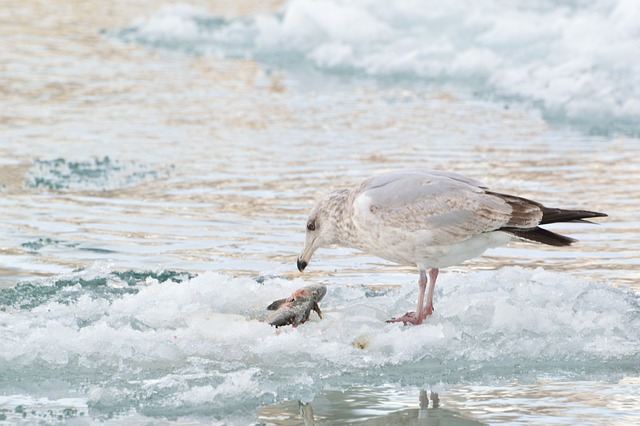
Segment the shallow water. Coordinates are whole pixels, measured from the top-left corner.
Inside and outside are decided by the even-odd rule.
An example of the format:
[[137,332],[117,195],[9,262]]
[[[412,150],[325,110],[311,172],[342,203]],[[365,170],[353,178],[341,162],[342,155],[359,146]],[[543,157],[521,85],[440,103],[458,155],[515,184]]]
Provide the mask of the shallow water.
[[[357,60],[337,72],[318,62],[329,45],[343,44],[369,61],[393,46],[383,43],[366,52],[367,40],[347,40],[338,32],[324,32],[301,47],[295,44],[315,3],[295,1],[274,15],[275,4],[225,4],[162,8],[161,2],[113,3],[97,14],[88,5],[31,1],[12,2],[1,17],[0,206],[2,213],[0,257],[0,422],[155,423],[301,424],[300,403],[321,425],[362,421],[384,424],[538,423],[543,424],[632,424],[640,421],[640,310],[637,254],[640,249],[638,140],[627,119],[633,118],[631,80],[612,81],[610,93],[622,106],[596,114],[588,127],[571,102],[562,112],[534,99],[511,101],[524,95],[503,85],[488,96],[455,73],[453,81],[424,83],[421,72],[401,76],[362,71]],[[416,271],[345,249],[319,251],[302,277],[294,266],[303,242],[305,217],[315,197],[336,186],[352,183],[377,171],[405,168],[447,169],[478,178],[494,188],[559,206],[588,208],[610,214],[600,225],[574,224],[553,227],[581,241],[571,248],[547,248],[518,242],[442,272],[436,294],[436,313],[424,327],[408,328],[383,323],[387,318],[410,309],[416,296]],[[324,282],[330,287],[322,306],[326,318],[278,333],[262,322],[267,304],[310,282]],[[606,1],[586,10],[574,5],[584,25],[606,25]],[[255,22],[275,23],[292,41],[267,45]],[[376,2],[352,4],[354,20],[366,22]],[[539,9],[526,19],[560,16],[576,24],[570,12]],[[403,46],[423,40],[428,34],[400,32],[394,40]],[[498,30],[514,11],[483,17]],[[421,391],[439,396],[438,408],[420,406]],[[249,46],[241,52],[220,41],[223,34]],[[385,22],[393,27],[408,16],[398,8]],[[489,44],[495,55],[511,58],[513,48]],[[523,60],[509,72],[530,72],[534,60]],[[632,42],[635,33],[620,30],[613,37]],[[584,54],[598,59],[598,48]]]

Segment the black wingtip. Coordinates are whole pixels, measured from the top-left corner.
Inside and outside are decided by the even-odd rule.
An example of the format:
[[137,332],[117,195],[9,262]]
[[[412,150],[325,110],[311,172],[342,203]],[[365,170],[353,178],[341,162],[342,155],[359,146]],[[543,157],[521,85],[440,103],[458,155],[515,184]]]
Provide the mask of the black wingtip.
[[501,228],[500,230],[511,234],[515,236],[526,240],[538,242],[547,245],[559,247],[571,245],[578,240],[538,227],[534,228],[525,229],[511,228]]
[[572,210],[542,207],[543,216],[540,225],[561,222],[584,222],[591,223],[587,219],[599,217],[609,217],[606,213],[583,210]]

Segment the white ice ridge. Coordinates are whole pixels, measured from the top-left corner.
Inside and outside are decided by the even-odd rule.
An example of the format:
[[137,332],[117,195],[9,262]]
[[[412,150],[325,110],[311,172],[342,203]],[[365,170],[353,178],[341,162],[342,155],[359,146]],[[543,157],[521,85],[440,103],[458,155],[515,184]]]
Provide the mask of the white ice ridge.
[[[314,316],[309,324],[277,334],[263,320],[267,317],[266,305],[306,284],[301,280],[268,279],[261,284],[251,279],[208,272],[183,283],[167,282],[139,287],[139,292],[111,300],[86,293],[73,301],[53,300],[27,310],[9,309],[0,311],[1,337],[0,362],[24,366],[45,364],[60,365],[72,362],[96,367],[115,366],[124,361],[135,364],[184,363],[191,357],[214,359],[221,364],[238,362],[270,368],[311,358],[321,365],[359,369],[381,365],[399,365],[427,359],[471,360],[490,362],[513,358],[536,360],[596,359],[605,360],[640,356],[640,317],[639,296],[629,291],[559,273],[513,267],[496,272],[460,274],[444,273],[436,295],[438,303],[435,313],[420,327],[407,327],[385,323],[389,312],[410,308],[414,303],[416,287],[412,280],[404,289],[390,289],[374,295],[366,286],[366,276],[355,286],[330,286],[322,303],[323,321]],[[365,339],[364,349],[353,343]]]
[[134,22],[132,39],[171,44],[198,43],[208,39],[208,47],[197,48],[233,56],[240,54],[261,58],[291,54],[301,56],[321,69],[357,72],[375,76],[402,76],[426,81],[445,83],[504,99],[517,99],[541,108],[547,118],[604,124],[612,121],[629,126],[640,118],[640,62],[630,59],[640,57],[640,5],[634,0],[599,0],[588,2],[506,2],[495,0],[479,2],[470,0],[454,2],[403,0],[391,2],[380,0],[292,0],[279,13],[239,19],[223,24],[204,12],[184,5],[171,6]]
[[[462,274],[443,273],[436,295],[438,303],[435,313],[422,326],[412,327],[385,323],[389,312],[408,310],[415,302],[417,287],[411,279],[405,287],[373,291],[367,285],[366,275],[351,286],[328,285],[328,292],[322,302],[323,320],[312,314],[311,320],[299,327],[275,329],[266,324],[266,305],[307,284],[302,280],[267,279],[260,283],[250,278],[209,272],[183,282],[145,280],[136,286],[140,291],[115,297],[99,297],[87,284],[60,288],[58,296],[32,308],[8,307],[0,312],[0,360],[6,379],[3,386],[9,386],[13,377],[47,383],[46,377],[94,377],[96,384],[89,387],[86,396],[91,406],[128,407],[132,404],[180,408],[202,406],[225,413],[245,412],[248,406],[259,406],[269,400],[309,397],[327,388],[341,389],[355,382],[373,386],[402,381],[403,385],[420,386],[441,381],[471,380],[475,377],[516,377],[532,369],[538,374],[568,371],[586,378],[608,376],[610,368],[628,374],[640,363],[640,296],[630,291],[560,273],[509,267],[499,271]],[[65,295],[85,291],[78,298],[69,298]],[[122,283],[107,283],[117,291]],[[68,385],[85,387],[84,381]]]

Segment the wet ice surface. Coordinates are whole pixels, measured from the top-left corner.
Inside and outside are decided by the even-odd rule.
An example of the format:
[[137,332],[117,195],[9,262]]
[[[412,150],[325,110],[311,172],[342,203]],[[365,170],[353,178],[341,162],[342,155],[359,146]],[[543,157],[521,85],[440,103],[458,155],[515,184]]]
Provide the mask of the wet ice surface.
[[[0,362],[4,365],[3,394],[20,394],[27,382],[30,395],[55,401],[65,398],[82,398],[94,418],[126,417],[131,411],[147,417],[185,417],[250,422],[262,406],[295,399],[312,403],[317,395],[351,388],[355,383],[364,388],[393,387],[416,389],[446,388],[453,383],[492,382],[492,392],[516,380],[528,383],[544,376],[612,382],[637,374],[640,363],[640,297],[632,291],[539,269],[505,268],[499,271],[444,275],[436,294],[436,312],[423,327],[411,327],[384,323],[387,318],[412,306],[417,294],[417,285],[373,289],[365,283],[349,286],[331,286],[322,304],[323,320],[312,314],[311,321],[297,328],[274,329],[265,323],[267,305],[305,284],[302,279],[234,277],[210,272],[193,278],[173,273],[126,274],[110,272],[108,265],[97,265],[86,271],[35,286],[22,285],[2,291]],[[620,407],[620,411],[638,420],[638,406]],[[3,409],[11,411],[20,405],[5,397]],[[601,413],[599,420],[605,421],[615,413]]]
[[[163,8],[154,2],[112,2],[99,14],[92,4],[10,0],[4,11],[18,11],[0,25],[0,68],[4,69],[0,114],[0,208],[2,215],[0,257],[0,421],[108,423],[301,423],[298,401],[309,402],[317,419],[330,424],[360,421],[407,424],[425,417],[443,422],[638,424],[638,257],[640,249],[638,142],[634,135],[624,120],[633,115],[633,62],[619,78],[609,79],[617,58],[588,67],[603,51],[600,44],[586,43],[577,59],[585,65],[575,100],[553,113],[552,101],[566,99],[564,91],[539,90],[544,102],[529,112],[519,107],[536,101],[490,103],[486,94],[466,94],[505,70],[533,78],[534,88],[545,80],[532,58],[508,58],[519,48],[490,45],[488,50],[517,66],[490,69],[476,82],[430,80],[421,83],[420,62],[436,63],[432,54],[407,58],[408,76],[375,74],[354,62],[338,71],[322,57],[338,44],[364,59],[393,46],[343,39],[338,31],[307,39],[313,58],[291,51],[286,38],[278,60],[250,45],[247,56],[258,60],[228,60],[228,45],[210,53],[210,33],[230,26],[251,41],[263,36],[245,31],[261,19],[276,25],[273,34],[300,34],[323,26],[284,26],[315,16],[323,25],[331,22],[323,15],[309,14],[318,3],[295,1],[279,16],[270,5],[262,18],[225,16],[207,10],[195,20],[192,6]],[[574,247],[558,249],[524,244],[489,251],[482,257],[443,271],[437,288],[435,314],[421,329],[384,324],[385,320],[415,307],[417,273],[344,248],[319,250],[302,277],[294,267],[303,243],[305,220],[314,198],[337,186],[349,185],[379,171],[417,168],[442,169],[462,173],[502,190],[558,206],[584,208],[610,213],[600,225],[568,224],[553,229],[580,240]],[[587,27],[615,22],[607,36],[620,42],[613,55],[637,48],[633,31],[618,25],[628,1],[552,9],[534,6],[522,18],[560,23],[574,16]],[[320,281],[330,289],[320,305],[326,317],[277,334],[264,321],[268,304],[300,287]],[[588,88],[602,76],[609,95],[585,126],[577,103],[592,104],[598,92]],[[359,23],[366,14],[394,25],[411,15],[411,10],[383,17],[372,9],[381,2],[351,3]],[[512,20],[507,8],[483,19],[487,28],[469,27],[472,40]],[[193,41],[178,30],[184,24],[206,37],[190,51],[167,45],[167,40]],[[152,24],[168,38],[150,43],[137,37],[135,30]],[[420,390],[440,394],[440,409],[419,410]],[[472,58],[465,43],[439,58],[451,64]],[[422,43],[425,34],[395,29],[407,45]],[[517,86],[489,88],[503,100],[519,94]],[[569,37],[549,49],[572,52]],[[542,29],[528,34],[540,43],[546,38]],[[549,66],[555,80],[565,69]],[[444,14],[443,22],[454,22],[458,14]]]

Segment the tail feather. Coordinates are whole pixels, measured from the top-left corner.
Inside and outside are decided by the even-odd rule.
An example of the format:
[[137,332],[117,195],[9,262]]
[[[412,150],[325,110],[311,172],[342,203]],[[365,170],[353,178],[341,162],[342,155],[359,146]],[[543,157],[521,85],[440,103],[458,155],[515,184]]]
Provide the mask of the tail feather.
[[583,210],[575,210],[555,208],[549,208],[539,203],[525,198],[498,193],[486,191],[487,194],[500,198],[512,207],[512,214],[505,226],[497,230],[506,232],[523,239],[534,241],[553,246],[569,246],[577,240],[542,228],[538,226],[548,224],[562,222],[573,222],[592,223],[585,219],[600,217],[607,217],[605,213]]
[[[534,241],[553,246],[569,246],[578,240],[536,226],[531,228],[504,227],[499,230],[506,232],[523,239]],[[549,208],[541,206],[543,215],[539,225],[561,222],[581,222],[592,223],[584,219],[598,217],[605,217],[608,215],[604,213],[582,210],[570,210],[555,208]]]

